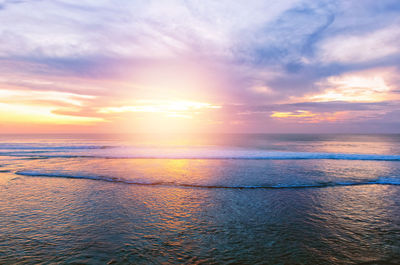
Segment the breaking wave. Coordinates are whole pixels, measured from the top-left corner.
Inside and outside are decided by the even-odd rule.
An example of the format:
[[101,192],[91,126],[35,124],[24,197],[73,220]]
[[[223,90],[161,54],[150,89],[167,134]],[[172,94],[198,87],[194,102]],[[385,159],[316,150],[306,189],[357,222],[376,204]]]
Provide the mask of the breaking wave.
[[390,154],[340,153],[316,152],[305,152],[283,151],[255,149],[247,149],[209,146],[197,147],[159,147],[119,146],[90,144],[86,145],[46,145],[29,143],[31,144],[0,144],[0,156],[24,157],[30,159],[63,158],[81,158],[79,157],[96,158],[125,159],[232,159],[255,160],[290,160],[313,159],[350,160],[389,161],[400,161],[400,155]]
[[304,183],[278,183],[267,185],[234,185],[212,184],[182,183],[175,182],[151,181],[134,181],[105,176],[78,175],[59,173],[51,173],[27,170],[25,171],[18,171],[14,173],[18,175],[36,177],[50,177],[61,178],[84,179],[103,181],[135,185],[162,186],[184,187],[201,188],[211,188],[215,189],[219,188],[232,189],[284,189],[307,188],[318,188],[325,187],[344,186],[367,185],[400,185],[400,179],[393,177],[383,177],[371,180],[349,181],[324,182]]
[[242,150],[194,149],[181,150],[137,149],[94,149],[89,151],[65,152],[22,151],[14,152],[0,152],[0,155],[5,156],[27,157],[36,158],[86,158],[133,159],[231,159],[254,160],[291,160],[314,159],[347,160],[391,161],[400,161],[400,155],[361,154],[333,153],[299,152],[266,151],[262,150]]

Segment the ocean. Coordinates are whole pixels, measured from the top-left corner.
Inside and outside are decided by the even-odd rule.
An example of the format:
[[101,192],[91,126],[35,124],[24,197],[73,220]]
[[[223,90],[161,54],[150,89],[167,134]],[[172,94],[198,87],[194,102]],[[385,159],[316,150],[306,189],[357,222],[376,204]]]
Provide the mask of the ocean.
[[72,134],[27,135],[0,135],[0,264],[291,264],[400,264],[400,135],[336,134],[253,134],[133,135]]

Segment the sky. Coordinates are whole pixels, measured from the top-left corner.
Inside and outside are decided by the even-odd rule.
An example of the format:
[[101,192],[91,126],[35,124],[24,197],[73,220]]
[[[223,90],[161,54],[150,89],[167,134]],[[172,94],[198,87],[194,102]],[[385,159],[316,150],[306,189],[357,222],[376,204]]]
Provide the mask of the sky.
[[79,0],[0,0],[0,133],[168,133],[172,132],[229,133],[400,133],[400,2],[396,0],[338,0],[282,0],[278,1],[258,0],[158,0]]

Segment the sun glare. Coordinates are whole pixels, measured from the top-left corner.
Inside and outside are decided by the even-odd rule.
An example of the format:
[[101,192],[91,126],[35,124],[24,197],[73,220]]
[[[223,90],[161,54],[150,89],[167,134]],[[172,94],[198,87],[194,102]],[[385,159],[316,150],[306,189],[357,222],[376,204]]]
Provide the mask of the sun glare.
[[[166,133],[189,132],[196,132],[207,127],[211,119],[210,116],[212,112],[222,108],[222,106],[204,102],[185,100],[153,100],[148,99],[144,100],[136,100],[129,104],[121,106],[109,107],[105,107],[98,109],[98,113],[109,119],[113,119],[113,117],[120,117],[121,121],[120,125],[127,131],[132,132],[147,132],[159,134]],[[130,121],[128,122],[121,122],[123,121]]]
[[99,112],[104,114],[113,113],[133,112],[152,113],[158,113],[165,114],[165,117],[175,117],[188,118],[193,117],[193,115],[203,110],[212,109],[218,109],[222,106],[214,105],[209,103],[190,101],[176,100],[178,101],[170,100],[137,100],[134,105],[127,106],[111,107],[100,108]]

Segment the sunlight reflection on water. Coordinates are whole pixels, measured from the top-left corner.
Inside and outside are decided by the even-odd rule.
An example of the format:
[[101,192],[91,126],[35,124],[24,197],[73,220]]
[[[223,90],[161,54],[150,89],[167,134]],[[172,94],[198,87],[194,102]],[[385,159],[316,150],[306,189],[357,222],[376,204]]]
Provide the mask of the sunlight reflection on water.
[[[230,263],[253,264],[357,264],[361,263],[400,264],[400,202],[400,161],[358,161],[343,159],[247,159],[124,159],[93,157],[39,157],[32,155],[12,156],[23,148],[46,153],[49,146],[62,154],[82,147],[103,149],[103,145],[121,145],[121,140],[72,138],[70,142],[59,135],[57,139],[43,139],[21,138],[14,141],[4,138],[0,142],[0,148],[15,148],[0,157],[0,264],[68,263],[73,264],[134,264],[167,263],[221,264]],[[283,136],[277,140],[272,136],[256,136],[248,140],[236,136],[232,139],[213,141],[217,148],[236,147],[283,149],[299,152],[361,152],[361,146],[366,146],[364,153],[398,154],[392,151],[398,147],[397,136],[368,137],[320,136]],[[364,145],[367,138],[371,145]]]

